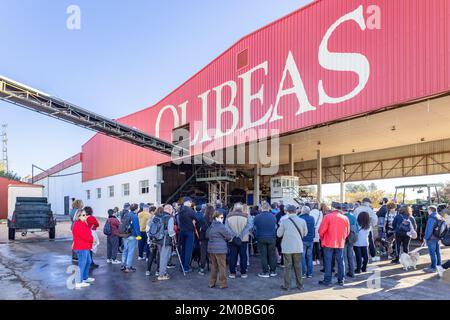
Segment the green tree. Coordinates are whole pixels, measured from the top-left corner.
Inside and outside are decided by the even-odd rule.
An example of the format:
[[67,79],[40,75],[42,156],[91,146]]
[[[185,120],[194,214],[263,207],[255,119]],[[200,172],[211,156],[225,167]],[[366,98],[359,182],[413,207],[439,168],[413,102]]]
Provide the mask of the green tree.
[[357,184],[349,183],[347,184],[346,185],[346,193],[350,193],[367,192],[368,190],[368,189],[363,183]]
[[368,189],[370,192],[374,192],[378,190],[378,188],[375,183],[371,183],[368,187]]
[[22,178],[15,173],[11,171],[5,172],[7,171],[1,170],[0,173],[0,177],[2,177],[11,180],[20,181],[21,179]]
[[[444,202],[446,203],[450,202],[450,181],[447,181],[444,185],[444,186],[439,189],[438,191],[439,199],[440,197],[440,202]],[[437,197],[436,192],[433,192],[432,196]]]

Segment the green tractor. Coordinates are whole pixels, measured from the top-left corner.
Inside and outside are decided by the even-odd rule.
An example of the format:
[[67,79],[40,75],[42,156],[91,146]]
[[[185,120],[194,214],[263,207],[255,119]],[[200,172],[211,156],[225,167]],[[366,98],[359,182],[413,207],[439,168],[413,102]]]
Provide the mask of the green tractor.
[[[427,221],[428,217],[428,206],[433,205],[437,206],[439,211],[447,207],[447,203],[442,203],[439,194],[439,189],[443,187],[443,184],[436,183],[436,184],[405,185],[400,186],[396,186],[395,194],[394,198],[401,204],[410,204],[413,210],[413,215],[416,221],[417,225],[418,240],[423,240],[424,235]],[[407,192],[407,190],[411,190],[417,194],[417,197],[412,204],[410,203],[405,203]],[[398,198],[400,196],[401,200]]]

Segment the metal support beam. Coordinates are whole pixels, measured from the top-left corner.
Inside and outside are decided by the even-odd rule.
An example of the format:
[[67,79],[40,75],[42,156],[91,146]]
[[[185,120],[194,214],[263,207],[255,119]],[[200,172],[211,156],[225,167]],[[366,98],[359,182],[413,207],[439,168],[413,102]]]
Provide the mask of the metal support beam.
[[260,205],[260,196],[259,198],[260,192],[260,166],[259,162],[258,162],[255,167],[254,172],[254,196],[253,194],[254,201],[254,205]]
[[293,176],[295,175],[294,166],[295,165],[294,158],[294,146],[293,144],[289,144],[289,173],[292,177]]
[[345,180],[344,161],[344,155],[341,155],[340,158],[340,201],[341,203],[345,202]]
[[319,150],[317,150],[317,199],[319,203],[322,201],[322,162],[321,151]]

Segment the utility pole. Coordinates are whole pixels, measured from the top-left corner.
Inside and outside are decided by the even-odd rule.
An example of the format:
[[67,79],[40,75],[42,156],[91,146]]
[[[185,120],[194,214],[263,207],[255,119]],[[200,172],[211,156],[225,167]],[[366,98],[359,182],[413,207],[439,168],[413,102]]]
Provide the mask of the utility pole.
[[6,173],[9,171],[8,162],[7,143],[8,139],[7,138],[7,124],[2,124],[2,136],[1,134],[2,140],[2,160],[3,168]]

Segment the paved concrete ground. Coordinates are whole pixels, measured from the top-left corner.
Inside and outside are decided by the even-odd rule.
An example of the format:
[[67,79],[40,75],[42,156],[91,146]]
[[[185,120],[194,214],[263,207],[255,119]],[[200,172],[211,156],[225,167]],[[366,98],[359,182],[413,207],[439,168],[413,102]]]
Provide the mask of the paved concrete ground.
[[[354,281],[348,281],[344,287],[321,288],[316,282],[321,279],[320,267],[316,267],[314,278],[305,280],[305,293],[294,290],[286,292],[279,290],[283,269],[278,269],[279,277],[264,279],[256,277],[259,270],[259,259],[252,256],[248,279],[228,279],[229,288],[225,290],[209,289],[207,277],[192,273],[185,277],[175,269],[168,270],[172,276],[171,280],[163,282],[155,282],[145,276],[145,262],[135,261],[138,272],[131,274],[123,274],[117,265],[107,265],[105,259],[105,244],[103,240],[98,255],[94,258],[101,267],[92,272],[97,281],[91,287],[80,290],[68,290],[65,282],[70,275],[65,272],[72,263],[70,254],[71,244],[69,225],[66,221],[57,225],[57,239],[49,242],[47,234],[28,235],[23,239],[19,233],[15,242],[7,242],[6,237],[6,225],[0,225],[0,278],[1,284],[0,299],[172,299],[217,299],[221,300],[264,299],[364,299],[450,299],[450,283],[433,275],[426,274],[421,270],[430,263],[426,250],[423,250],[418,270],[406,272],[398,265],[393,265],[385,261],[370,265],[381,267],[381,287],[377,289],[368,289],[366,280],[371,274],[360,275]],[[450,259],[450,249],[443,249],[443,259]]]

